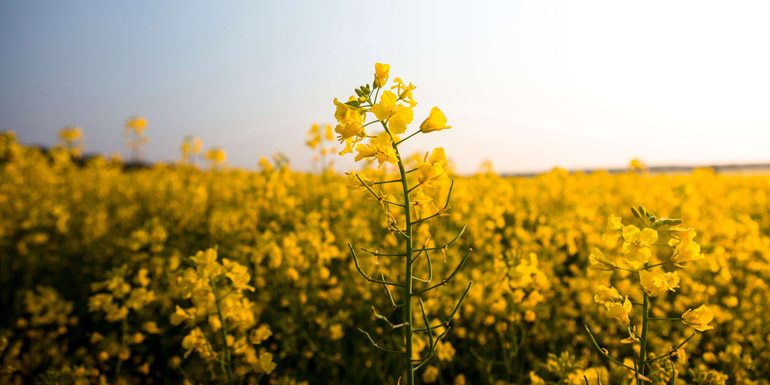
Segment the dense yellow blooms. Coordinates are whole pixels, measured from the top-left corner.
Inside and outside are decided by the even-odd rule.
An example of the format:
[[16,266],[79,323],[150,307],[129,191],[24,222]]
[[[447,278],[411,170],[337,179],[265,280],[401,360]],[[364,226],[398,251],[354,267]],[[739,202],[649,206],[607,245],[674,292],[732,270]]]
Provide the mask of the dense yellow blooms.
[[[311,174],[292,170],[282,158],[266,156],[254,172],[232,168],[209,171],[191,166],[156,164],[143,169],[125,170],[123,162],[103,156],[75,162],[71,154],[60,149],[44,152],[18,143],[13,133],[0,133],[0,383],[185,383],[224,383],[220,361],[227,341],[234,377],[259,384],[397,384],[396,361],[372,347],[356,328],[368,326],[376,343],[388,348],[400,346],[404,339],[387,337],[391,327],[373,316],[371,305],[390,318],[398,315],[381,285],[364,286],[347,251],[348,240],[381,254],[359,256],[363,271],[395,279],[404,266],[385,254],[399,250],[397,240],[386,228],[389,218],[371,207],[379,204],[359,181],[341,173]],[[770,284],[770,178],[765,175],[729,175],[701,169],[681,176],[635,173],[570,173],[559,169],[529,178],[502,177],[487,167],[472,176],[457,176],[447,161],[445,180],[433,179],[435,186],[415,188],[410,195],[424,218],[443,208],[453,179],[451,206],[438,219],[415,230],[415,245],[439,248],[467,224],[456,246],[474,253],[453,281],[423,296],[431,325],[438,325],[455,307],[454,297],[470,279],[474,282],[430,364],[437,368],[436,383],[499,384],[517,383],[568,384],[609,384],[633,382],[628,370],[608,360],[596,349],[583,326],[588,323],[599,344],[622,363],[639,353],[639,339],[629,338],[629,329],[640,335],[644,292],[650,298],[647,358],[665,357],[651,363],[646,376],[657,384],[672,383],[671,361],[676,352],[677,383],[766,385],[770,377],[767,302]],[[401,193],[399,184],[373,184],[395,178],[395,168],[387,161],[354,170],[367,186],[393,200]],[[644,224],[628,212],[628,206],[640,204],[668,217],[681,218],[685,223],[656,228],[657,240],[643,239]],[[460,256],[451,250],[429,252],[434,270],[431,286],[450,274]],[[402,154],[409,170],[429,162],[440,142],[425,142],[419,155]],[[649,251],[648,267],[636,269],[623,254],[625,242]],[[215,295],[204,275],[215,274],[225,324],[217,316]],[[424,253],[413,275],[428,279]],[[398,227],[404,225],[401,208],[390,206]],[[639,229],[638,239],[626,230],[631,224]],[[421,333],[423,356],[430,341]],[[168,149],[178,159],[180,148]],[[676,346],[695,332],[685,346]],[[391,290],[396,302],[402,292]],[[417,182],[418,169],[409,175]]]

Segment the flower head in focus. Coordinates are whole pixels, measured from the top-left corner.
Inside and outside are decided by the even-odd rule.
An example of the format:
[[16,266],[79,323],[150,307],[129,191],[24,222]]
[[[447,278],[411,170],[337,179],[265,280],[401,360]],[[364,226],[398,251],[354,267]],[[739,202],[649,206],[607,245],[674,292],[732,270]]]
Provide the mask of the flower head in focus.
[[629,225],[622,228],[622,234],[624,241],[622,249],[623,254],[631,265],[638,268],[648,262],[651,256],[651,245],[658,239],[658,232],[649,228],[642,230],[633,225]]
[[374,88],[382,88],[386,83],[389,77],[390,66],[389,64],[375,63],[375,75]]
[[695,309],[690,309],[685,312],[682,316],[682,322],[686,325],[690,326],[699,331],[704,331],[712,329],[714,327],[707,325],[712,321],[714,317],[712,312],[706,305],[702,305]]
[[658,271],[652,272],[645,270],[641,270],[639,273],[641,285],[647,294],[652,297],[656,296],[668,290],[673,291],[679,286],[679,282],[680,280],[677,272],[668,272]]
[[451,128],[452,127],[447,125],[447,120],[445,116],[441,110],[437,107],[433,107],[430,112],[429,116],[420,126],[420,130],[424,133],[428,133],[434,131],[438,131]]

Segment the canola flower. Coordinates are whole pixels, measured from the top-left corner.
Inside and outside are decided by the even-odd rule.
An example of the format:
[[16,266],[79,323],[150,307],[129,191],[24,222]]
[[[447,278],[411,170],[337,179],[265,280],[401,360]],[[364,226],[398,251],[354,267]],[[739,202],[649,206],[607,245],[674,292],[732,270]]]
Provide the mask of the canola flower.
[[[418,226],[429,220],[446,214],[451,194],[451,187],[443,210],[436,210],[432,197],[425,194],[425,189],[437,189],[439,181],[447,179],[447,163],[444,148],[436,148],[419,166],[408,171],[399,151],[399,145],[419,133],[426,133],[448,128],[445,117],[437,107],[433,108],[430,115],[423,123],[418,130],[402,139],[398,135],[405,134],[414,117],[412,108],[416,105],[412,94],[413,86],[403,87],[401,80],[394,86],[400,94],[387,90],[380,92],[389,78],[390,65],[376,63],[374,86],[364,85],[355,90],[357,96],[351,96],[344,105],[334,98],[336,108],[335,117],[339,123],[335,131],[340,134],[339,140],[347,144],[341,155],[350,152],[353,144],[357,143],[355,161],[366,160],[377,161],[379,168],[388,163],[398,168],[398,177],[390,180],[374,181],[364,173],[350,172],[351,183],[347,187],[355,186],[356,181],[382,203],[388,222],[388,228],[396,239],[401,238],[405,244],[403,253],[386,253],[381,255],[404,258],[404,281],[388,281],[383,273],[379,279],[372,278],[362,270],[354,248],[348,243],[357,271],[369,282],[382,284],[394,309],[403,308],[402,323],[392,322],[373,308],[374,316],[388,324],[393,329],[403,329],[404,350],[381,347],[366,331],[359,329],[370,341],[375,348],[404,357],[404,383],[410,385],[415,384],[415,373],[429,362],[449,330],[451,321],[457,312],[471,287],[470,283],[448,318],[437,326],[430,324],[421,295],[448,283],[461,269],[470,255],[470,250],[449,276],[437,284],[431,285],[433,270],[429,253],[436,250],[445,253],[447,248],[459,238],[464,229],[451,240],[442,246],[428,247],[427,242],[420,248],[414,240]],[[400,201],[386,200],[383,192],[374,192],[374,184],[400,184],[402,188]],[[415,276],[416,263],[423,253],[429,273],[427,280]],[[428,383],[435,381],[437,371],[434,366],[428,366],[423,374],[423,380]],[[384,131],[374,136],[367,134],[364,127],[378,122]],[[414,299],[419,305],[423,328],[416,327],[413,304]],[[403,303],[396,303],[389,287],[401,288]],[[430,203],[434,214],[422,217],[422,212]],[[374,120],[365,124],[368,112],[374,114]],[[429,342],[425,345],[418,333],[426,334]],[[381,252],[362,249],[377,258]],[[427,286],[419,290],[415,286],[415,280]],[[358,143],[365,137],[371,138],[368,144]],[[396,219],[396,215],[403,215],[403,225]],[[409,174],[416,171],[416,184]],[[426,355],[419,355],[422,349],[428,350]],[[403,210],[391,210],[392,205]]]
[[[395,308],[385,288],[362,285],[347,248],[348,241],[375,253],[357,259],[362,270],[373,279],[403,280],[404,214],[397,168],[386,160],[380,168],[374,156],[360,160],[368,166],[347,175],[296,172],[282,155],[260,157],[258,171],[159,164],[128,170],[119,158],[98,155],[84,159],[58,148],[46,152],[19,143],[14,132],[0,133],[0,383],[227,383],[225,341],[233,382],[307,385],[316,383],[396,383],[405,364],[405,356],[384,354],[355,330],[364,327],[381,348],[404,349],[403,327],[393,329],[379,315],[398,326],[404,306]],[[441,247],[468,225],[453,246],[475,252],[450,282],[420,295],[435,338],[457,305],[457,295],[474,283],[451,320],[451,331],[433,345],[425,331],[413,334],[413,353],[434,356],[414,376],[446,384],[614,384],[636,381],[633,369],[642,342],[644,295],[649,297],[645,376],[655,383],[765,384],[770,376],[766,300],[770,286],[770,179],[766,175],[730,175],[703,169],[680,175],[573,173],[558,169],[526,179],[498,176],[490,163],[473,175],[457,177],[438,155],[439,142],[419,154],[402,154],[411,189],[418,183],[419,165],[437,163],[448,175],[423,179],[434,187],[417,186],[409,192],[415,221],[437,215],[413,228],[415,249]],[[224,269],[224,258],[244,268],[231,266],[238,285],[225,275],[217,280],[226,327],[220,321],[206,286],[188,296],[187,286],[180,283],[189,269],[198,271],[190,256],[216,248],[216,261]],[[414,289],[428,288],[454,273],[458,259],[448,248],[423,252],[413,269]],[[622,254],[625,241],[640,247],[644,228],[654,228],[658,239],[649,245],[648,267],[637,269]],[[659,217],[653,221],[619,214],[632,201],[687,220],[687,224]],[[388,88],[408,107],[417,94],[412,84],[390,75]],[[634,224],[640,231],[640,242],[623,238],[623,227]],[[238,310],[247,328],[228,309],[243,309],[243,301],[226,303],[230,297],[247,299],[250,311]],[[424,328],[419,301],[412,303],[415,328]],[[314,151],[334,147],[319,123],[320,142]],[[389,288],[396,305],[404,303],[401,288]],[[588,323],[605,357],[581,325]],[[364,128],[373,137],[383,128],[375,123]],[[619,312],[608,318],[606,302]],[[443,200],[452,189],[451,211]],[[417,116],[411,126],[419,124],[425,117]]]
[[58,134],[60,141],[56,146],[70,152],[77,156],[80,156],[85,147],[83,143],[83,127],[71,125],[61,129]]
[[[609,218],[610,234],[602,238],[615,242],[622,239],[622,255],[630,268],[621,267],[596,248],[589,257],[590,269],[609,272],[611,275],[615,270],[636,273],[642,290],[642,316],[639,335],[631,321],[633,305],[627,296],[622,296],[616,288],[600,285],[594,298],[595,302],[605,305],[606,317],[620,321],[628,331],[628,337],[620,342],[639,345],[639,353],[631,360],[632,366],[610,355],[606,349],[600,347],[588,326],[585,327],[595,346],[604,357],[634,373],[634,380],[640,385],[644,382],[650,382],[648,367],[650,363],[669,357],[677,357],[670,360],[671,370],[674,382],[676,378],[675,362],[685,354],[681,348],[696,334],[691,335],[670,350],[677,352],[675,356],[670,352],[656,357],[649,357],[647,348],[650,326],[650,321],[663,321],[678,320],[700,332],[713,329],[709,324],[713,319],[713,314],[706,305],[686,311],[680,318],[658,317],[650,317],[652,298],[669,291],[674,292],[680,286],[680,278],[677,271],[668,272],[661,269],[665,266],[682,267],[681,262],[693,260],[693,252],[686,250],[684,258],[679,259],[681,247],[687,250],[700,250],[699,245],[693,241],[695,232],[688,228],[675,227],[682,224],[682,220],[676,219],[657,218],[643,207],[632,208],[632,214],[645,226],[641,230],[634,225],[622,225],[621,218],[614,216]],[[672,241],[662,245],[676,248],[669,260],[652,264],[649,263],[654,256],[653,250],[661,232],[670,235]]]
[[123,134],[126,139],[124,143],[129,152],[129,159],[134,162],[139,161],[144,151],[144,148],[149,140],[148,136],[144,134],[148,124],[146,118],[139,116],[132,116],[125,122]]

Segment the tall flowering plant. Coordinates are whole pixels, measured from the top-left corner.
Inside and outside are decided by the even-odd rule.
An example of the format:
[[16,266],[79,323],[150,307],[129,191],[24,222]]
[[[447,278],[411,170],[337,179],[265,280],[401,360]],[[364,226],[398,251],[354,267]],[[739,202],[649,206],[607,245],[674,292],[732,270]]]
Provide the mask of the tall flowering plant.
[[[464,228],[452,239],[440,246],[429,247],[427,242],[421,246],[415,242],[416,228],[427,221],[448,214],[452,188],[451,184],[444,207],[438,209],[429,193],[448,180],[446,155],[442,147],[435,148],[414,168],[408,169],[398,149],[401,144],[419,134],[426,134],[451,128],[440,108],[433,107],[429,115],[416,130],[407,134],[408,127],[414,120],[413,108],[417,105],[412,94],[416,87],[411,83],[407,84],[400,78],[395,78],[391,87],[387,88],[390,72],[390,65],[376,63],[373,85],[366,84],[354,90],[356,94],[344,102],[334,99],[336,124],[335,131],[344,148],[339,155],[355,152],[355,161],[368,160],[379,165],[390,164],[398,168],[398,178],[377,181],[375,176],[351,171],[349,188],[364,189],[380,203],[388,219],[388,228],[400,242],[399,251],[386,253],[361,249],[375,256],[401,258],[404,266],[403,279],[398,281],[388,280],[383,273],[376,279],[363,271],[354,247],[348,244],[357,271],[369,282],[383,286],[393,309],[401,309],[401,321],[393,321],[375,311],[375,317],[387,323],[393,330],[399,329],[403,332],[404,347],[388,348],[377,343],[368,332],[358,329],[367,337],[374,347],[386,352],[403,356],[405,384],[412,385],[417,371],[426,365],[433,356],[440,341],[447,335],[452,321],[471,286],[471,281],[447,318],[438,324],[430,325],[421,295],[446,284],[456,276],[472,253],[470,249],[447,277],[434,283],[430,252],[439,251],[445,252],[464,232]],[[427,354],[415,358],[414,341],[418,332],[428,336]],[[400,196],[393,201],[381,190],[381,186],[392,183],[401,186]],[[416,263],[427,263],[428,279],[413,276]],[[403,292],[398,303],[394,298],[391,288],[396,288]],[[421,318],[422,326],[417,328],[414,318]],[[371,133],[376,126],[382,131]],[[420,307],[417,314],[415,304]]]
[[[713,329],[709,324],[713,319],[713,312],[705,305],[686,311],[678,317],[650,317],[653,299],[667,292],[672,292],[679,288],[680,280],[677,268],[683,268],[686,264],[703,259],[699,244],[693,241],[696,234],[692,228],[683,227],[681,219],[658,218],[643,207],[632,208],[632,212],[642,226],[641,229],[633,224],[624,225],[620,217],[611,216],[609,220],[610,230],[602,236],[605,241],[621,244],[622,259],[607,257],[598,249],[594,249],[589,256],[590,269],[609,272],[611,281],[613,271],[621,270],[635,275],[641,288],[641,301],[630,298],[611,285],[598,285],[594,301],[604,307],[606,316],[619,322],[627,329],[628,337],[620,342],[633,346],[633,359],[622,361],[615,357],[605,348],[601,347],[587,325],[585,327],[595,347],[608,360],[632,372],[637,383],[652,382],[649,378],[654,363],[667,358],[671,369],[670,377],[673,385],[677,377],[675,363],[685,361],[684,345],[696,334],[691,335],[663,353],[653,357],[648,347],[649,335],[652,323],[662,321],[678,321],[700,332]],[[635,323],[631,317],[634,306],[641,306],[641,318]],[[669,253],[656,253],[656,247],[669,248]],[[668,242],[661,242],[661,238],[665,238]]]

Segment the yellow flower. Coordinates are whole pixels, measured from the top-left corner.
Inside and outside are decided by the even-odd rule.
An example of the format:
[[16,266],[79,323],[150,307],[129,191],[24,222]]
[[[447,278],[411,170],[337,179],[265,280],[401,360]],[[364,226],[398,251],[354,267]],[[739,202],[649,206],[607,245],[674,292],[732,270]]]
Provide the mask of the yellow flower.
[[446,178],[447,174],[445,168],[447,164],[444,148],[439,147],[434,149],[427,161],[422,163],[418,167],[418,181],[426,188],[434,187],[432,182]]
[[260,344],[272,335],[272,332],[268,325],[262,324],[256,329],[252,330],[249,336],[249,342],[255,345]]
[[273,354],[266,352],[264,352],[259,355],[257,366],[256,364],[257,373],[262,373],[269,374],[276,368],[276,364],[273,361]]
[[657,231],[647,228],[640,231],[635,225],[629,225],[622,228],[622,234],[625,241],[622,248],[623,254],[631,265],[638,268],[648,262],[651,256],[651,251],[650,246],[657,240],[658,236]]
[[145,118],[138,116],[136,116],[129,119],[126,123],[126,127],[134,131],[137,135],[141,135],[147,125],[147,122]]
[[330,339],[333,341],[338,340],[344,337],[344,330],[341,324],[337,323],[335,323],[329,327]]
[[410,82],[408,86],[403,83],[402,79],[397,77],[393,81],[397,84],[390,88],[397,90],[399,100],[407,101],[411,107],[415,107],[417,104],[413,98],[413,90],[417,88]]
[[401,134],[405,132],[408,124],[410,124],[413,120],[413,112],[411,107],[397,105],[397,97],[392,91],[384,91],[379,103],[372,106],[371,111],[374,113],[378,120],[387,121],[388,127],[393,134]]
[[206,155],[206,158],[214,162],[219,163],[223,163],[226,159],[226,153],[224,150],[218,149],[212,149],[208,151],[207,151],[205,157]]
[[385,162],[388,162],[394,165],[396,165],[398,161],[395,150],[392,146],[392,141],[390,136],[387,132],[383,132],[369,142],[371,144],[358,144],[356,150],[358,153],[355,158],[355,162],[365,158],[374,158],[378,161],[380,166]]
[[429,116],[420,126],[420,130],[424,133],[428,133],[434,131],[439,131],[443,129],[448,129],[452,127],[447,125],[447,120],[445,116],[441,110],[437,107],[433,107],[430,112]]
[[672,346],[667,353],[668,359],[673,362],[677,362],[682,363],[686,362],[687,358],[686,359],[686,354],[684,350],[680,348],[675,350]]
[[417,207],[421,209],[425,207],[430,204],[435,209],[435,205],[433,204],[433,200],[429,195],[424,194],[422,185],[415,188],[410,194],[410,199]]
[[182,346],[185,350],[184,357],[187,358],[194,349],[203,359],[213,358],[213,353],[209,347],[204,332],[199,328],[194,328],[182,341]]
[[589,257],[590,266],[589,269],[604,271],[612,271],[616,265],[613,262],[609,261],[605,255],[599,250],[599,249],[595,248],[591,250]]
[[374,87],[379,88],[383,87],[386,83],[389,77],[390,64],[375,63],[375,76]]
[[682,322],[686,325],[692,326],[695,329],[702,332],[708,330],[713,329],[713,327],[707,325],[714,319],[713,314],[709,308],[705,305],[702,305],[695,310],[691,309],[687,310],[682,316]]
[[193,320],[194,316],[189,313],[178,305],[176,305],[176,309],[175,313],[171,315],[171,321],[172,325],[178,325],[186,320]]
[[605,302],[606,314],[608,317],[617,319],[626,324],[630,323],[629,315],[633,306],[626,296],[624,303],[616,302]]
[[622,300],[623,298],[619,293],[614,287],[608,287],[601,284],[598,289],[597,293],[594,297],[594,302],[605,304],[609,302],[613,302]]
[[427,366],[424,372],[423,371],[422,379],[424,383],[435,383],[437,380],[439,373],[439,372],[438,368],[432,365],[428,365],[430,366]]
[[645,292],[652,297],[656,296],[668,290],[674,291],[679,285],[679,277],[677,272],[672,272],[674,273],[660,271],[652,272],[645,270],[639,272],[641,284]]
[[59,131],[59,137],[63,140],[70,142],[80,139],[83,133],[83,128],[76,126],[67,126]]
[[362,187],[365,185],[370,187],[374,187],[374,182],[365,172],[357,173],[352,171],[348,174],[349,178],[349,182],[347,186],[348,189],[357,189]]
[[340,102],[335,98],[334,103],[336,106],[335,117],[339,124],[335,128],[335,132],[340,135],[338,137],[340,143],[345,142],[345,147],[340,153],[340,155],[351,153],[354,145],[367,136],[363,124],[364,116],[359,109]]
[[672,239],[668,242],[671,246],[675,246],[675,250],[671,258],[671,259],[676,265],[681,267],[684,262],[696,261],[704,259],[704,257],[700,252],[700,245],[692,241],[696,235],[696,232],[691,229],[682,229],[674,234],[676,239]]
[[148,321],[143,324],[142,329],[146,331],[147,333],[152,334],[158,334],[160,333],[160,329],[158,327],[156,322],[154,321]]

